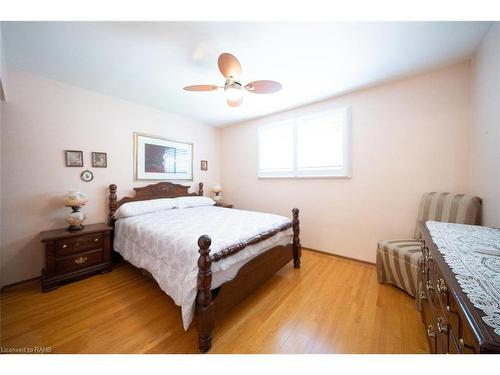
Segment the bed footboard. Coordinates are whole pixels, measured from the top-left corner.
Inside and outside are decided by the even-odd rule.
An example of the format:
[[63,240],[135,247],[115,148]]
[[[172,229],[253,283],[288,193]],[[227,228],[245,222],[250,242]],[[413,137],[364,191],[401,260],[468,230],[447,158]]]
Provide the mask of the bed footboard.
[[299,223],[300,225],[299,214],[299,209],[295,207],[292,211],[293,215],[292,225],[293,231],[293,250],[294,264],[294,268],[300,268],[301,262],[300,264],[301,252],[300,234],[300,230]]
[[[295,208],[292,210],[293,216],[292,223],[271,231],[261,234],[258,238],[252,239],[247,244],[239,244],[234,248],[222,250],[221,252],[210,255],[210,250],[211,240],[209,236],[203,234],[198,240],[199,253],[198,266],[198,292],[196,302],[196,311],[198,327],[199,347],[200,352],[205,353],[210,350],[212,341],[212,332],[215,325],[215,306],[211,290],[212,278],[211,263],[232,255],[241,250],[248,245],[267,239],[281,230],[289,229],[291,225],[293,232],[293,238],[291,246],[292,253],[288,261],[293,258],[294,268],[300,268],[301,246],[300,240],[299,217],[299,209]],[[287,260],[278,254],[280,251],[287,248],[290,249],[289,245],[285,247],[281,246],[273,248],[262,254],[252,261],[267,260],[274,259],[277,263],[273,273],[281,269]],[[240,275],[240,272],[231,283],[240,277],[246,277],[245,272]],[[252,274],[251,280],[259,279],[258,275]],[[268,278],[263,273],[261,280],[264,281]],[[257,271],[262,268],[269,273],[269,267],[266,268],[260,267]],[[251,268],[246,271],[256,270]]]
[[200,255],[198,261],[198,290],[196,302],[196,312],[198,319],[199,347],[200,352],[205,353],[211,348],[212,332],[214,325],[215,316],[214,315],[214,308],[212,300],[211,287],[212,279],[210,251],[211,240],[209,236],[203,235],[198,239],[199,253]]

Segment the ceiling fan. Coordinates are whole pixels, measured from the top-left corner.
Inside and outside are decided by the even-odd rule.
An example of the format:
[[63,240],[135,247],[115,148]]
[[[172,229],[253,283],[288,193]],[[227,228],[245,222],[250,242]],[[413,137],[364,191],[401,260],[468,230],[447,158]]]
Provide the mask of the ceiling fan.
[[261,80],[251,82],[243,86],[240,80],[242,71],[240,63],[236,57],[229,53],[222,53],[218,59],[218,66],[221,73],[226,79],[224,86],[210,85],[195,85],[183,87],[185,91],[213,91],[222,88],[224,89],[227,104],[232,107],[236,107],[242,104],[244,91],[245,90],[252,93],[261,94],[270,94],[281,90],[282,86],[280,83],[269,80]]

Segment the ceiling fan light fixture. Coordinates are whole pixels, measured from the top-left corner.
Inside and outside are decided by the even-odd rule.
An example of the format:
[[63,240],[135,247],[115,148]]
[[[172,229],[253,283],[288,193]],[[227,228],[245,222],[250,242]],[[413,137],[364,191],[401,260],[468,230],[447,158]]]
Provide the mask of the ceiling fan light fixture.
[[229,83],[225,85],[224,91],[226,100],[229,105],[233,107],[238,106],[242,103],[243,99],[243,93],[241,85],[237,83]]
[[242,104],[244,96],[244,90],[254,94],[270,94],[278,91],[282,89],[282,85],[278,82],[269,80],[260,80],[251,82],[243,86],[240,79],[241,73],[242,72],[240,63],[236,57],[229,53],[222,53],[218,59],[218,66],[221,73],[226,79],[224,86],[208,85],[195,85],[183,87],[185,91],[214,91],[220,88],[224,88],[225,96],[227,104],[232,107],[236,107]]
[[237,107],[241,105],[243,101],[243,97],[240,98],[240,99],[232,101],[233,100],[229,100],[227,99],[226,101],[229,106],[233,107]]

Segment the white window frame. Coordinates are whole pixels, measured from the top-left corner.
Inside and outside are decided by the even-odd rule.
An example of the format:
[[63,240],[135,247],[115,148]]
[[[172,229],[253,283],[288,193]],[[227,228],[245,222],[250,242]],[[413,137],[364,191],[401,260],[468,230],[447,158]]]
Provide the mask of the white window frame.
[[[352,123],[351,106],[324,110],[319,110],[303,115],[299,115],[295,118],[290,120],[278,120],[259,126],[257,132],[257,153],[258,157],[257,164],[257,177],[262,179],[283,178],[352,178]],[[343,130],[343,158],[344,166],[337,168],[322,168],[315,170],[303,171],[305,170],[297,170],[297,128],[299,123],[303,120],[334,114],[337,114],[342,111],[345,118]],[[261,129],[276,127],[285,123],[289,123],[293,128],[294,135],[293,156],[293,167],[292,171],[260,171],[260,133]]]

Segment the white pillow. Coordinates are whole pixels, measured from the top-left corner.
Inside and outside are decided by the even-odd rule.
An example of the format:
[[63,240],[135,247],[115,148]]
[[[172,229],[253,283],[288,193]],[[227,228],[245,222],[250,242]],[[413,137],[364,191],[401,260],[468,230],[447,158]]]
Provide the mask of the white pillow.
[[212,199],[208,197],[198,196],[190,196],[188,197],[181,197],[175,198],[177,202],[177,208],[181,209],[184,208],[194,207],[201,206],[212,206],[216,204],[216,202]]
[[163,198],[161,199],[155,199],[142,201],[130,202],[121,205],[115,213],[114,218],[116,219],[140,215],[149,213],[161,210],[172,209],[177,208],[177,201],[173,198]]

